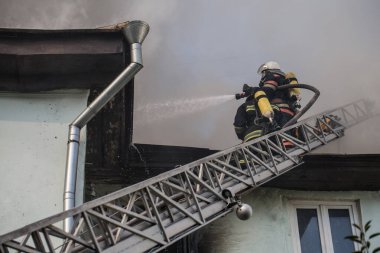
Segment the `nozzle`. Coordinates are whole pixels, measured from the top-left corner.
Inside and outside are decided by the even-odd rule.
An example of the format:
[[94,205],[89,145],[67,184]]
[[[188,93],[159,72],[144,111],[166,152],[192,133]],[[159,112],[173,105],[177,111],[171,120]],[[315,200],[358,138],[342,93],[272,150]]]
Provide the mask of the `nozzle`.
[[247,97],[247,94],[245,93],[237,93],[239,94],[235,94],[235,99],[238,100],[242,98]]

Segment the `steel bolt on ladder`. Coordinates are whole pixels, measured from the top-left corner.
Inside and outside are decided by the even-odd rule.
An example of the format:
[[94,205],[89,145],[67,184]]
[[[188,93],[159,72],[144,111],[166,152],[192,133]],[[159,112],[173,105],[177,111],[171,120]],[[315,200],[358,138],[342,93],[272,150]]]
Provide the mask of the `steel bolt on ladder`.
[[[366,101],[362,100],[311,117],[289,127],[254,140],[222,151],[172,170],[147,180],[61,213],[55,215],[4,235],[0,236],[0,253],[18,252],[158,252],[182,238],[215,220],[231,212],[234,208],[222,194],[223,190],[228,189],[235,193],[241,194],[259,186],[303,163],[302,156],[343,136],[346,129],[371,117],[372,113]],[[72,217],[75,223],[70,234],[62,230],[62,220]],[[284,139],[291,142],[294,146],[287,150],[283,144]],[[296,129],[300,135],[288,134]]]

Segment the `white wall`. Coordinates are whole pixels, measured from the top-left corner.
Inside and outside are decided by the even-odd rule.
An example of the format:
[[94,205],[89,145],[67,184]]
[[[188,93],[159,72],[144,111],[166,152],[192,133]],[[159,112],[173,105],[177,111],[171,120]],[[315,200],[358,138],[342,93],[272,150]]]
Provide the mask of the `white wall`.
[[[207,227],[204,232],[204,238],[208,238],[202,242],[204,248],[199,252],[206,253],[228,253],[232,252],[236,253],[255,252],[270,252],[293,253],[293,243],[288,204],[291,199],[326,201],[355,201],[359,200],[362,219],[364,223],[369,220],[372,220],[372,227],[369,234],[376,232],[380,232],[380,214],[378,211],[380,207],[380,196],[379,192],[311,192],[282,190],[273,188],[260,188],[243,197],[243,202],[250,204],[253,208],[253,216],[248,221],[241,221],[233,213],[223,218],[216,221]],[[380,239],[372,240],[373,248],[380,246]]]
[[[65,172],[68,126],[87,105],[88,91],[62,91],[56,92],[33,94],[20,94],[4,93],[0,94],[0,197],[0,235],[8,232],[63,210],[63,196]],[[82,130],[79,169],[79,179],[77,183],[78,203],[83,201],[84,164],[85,130]]]

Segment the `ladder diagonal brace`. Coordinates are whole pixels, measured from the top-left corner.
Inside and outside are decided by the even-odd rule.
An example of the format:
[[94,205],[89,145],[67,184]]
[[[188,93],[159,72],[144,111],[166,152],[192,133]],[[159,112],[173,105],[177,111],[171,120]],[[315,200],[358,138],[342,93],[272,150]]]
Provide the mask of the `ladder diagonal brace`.
[[211,185],[211,187],[215,189],[216,187],[214,183],[214,180],[211,175],[209,169],[207,165],[205,165],[205,170],[206,176]]
[[339,131],[338,133],[339,129],[335,128],[331,128],[333,127],[331,126],[330,125],[327,121],[326,119],[330,119],[330,121],[336,122],[338,121],[333,120],[332,117],[329,117],[324,115],[323,117],[324,119],[324,123],[326,127],[338,137],[342,136],[341,135]]
[[327,145],[326,135],[325,132],[322,128],[322,124],[320,119],[318,118],[316,119],[317,121],[318,128],[320,132],[320,135],[322,135],[324,141]]
[[158,211],[151,193],[149,187],[147,187],[146,190],[147,193],[150,201],[152,205],[152,208],[159,226],[163,234],[166,241],[166,242],[170,242],[170,239],[166,231],[160,216],[160,213]]
[[[172,187],[172,188],[185,194],[189,195],[192,194],[188,192],[183,188],[181,187],[171,183],[168,181],[162,181],[162,183],[168,185],[166,186]],[[195,196],[199,199],[200,199],[205,202],[208,203],[210,203],[210,200],[202,196],[195,193]]]
[[203,215],[202,210],[199,203],[196,195],[193,189],[189,178],[186,171],[185,173],[184,173],[184,174],[189,188],[195,202],[199,215],[200,215],[201,223],[204,223],[205,221],[205,219]]
[[[116,240],[114,236],[114,234],[109,226],[109,224],[105,222],[102,220],[101,220],[104,227],[109,236],[107,237],[106,233],[105,236],[106,237],[110,239],[110,245],[114,245],[116,244]],[[102,215],[106,215],[106,213],[103,206],[100,206],[100,208]]]
[[276,173],[277,176],[279,173],[279,169],[278,171],[277,165],[274,158],[270,145],[268,143],[268,139],[266,139],[263,141],[260,142],[265,142],[265,146],[267,149],[270,156],[269,156],[272,162],[274,169]]
[[[214,169],[219,171],[222,172],[223,172],[230,177],[242,183],[244,183],[248,186],[250,186],[250,184],[246,183],[244,180],[237,176],[227,171],[225,171],[214,164],[210,163],[207,164],[209,165],[214,168]],[[249,176],[244,173],[240,173],[247,177]]]
[[153,219],[128,210],[115,205],[110,203],[108,203],[104,205],[110,208],[120,212],[128,215],[135,218],[152,223],[152,224],[156,224],[156,221]]
[[49,228],[49,229],[61,235],[66,238],[71,240],[84,246],[87,248],[94,250],[96,249],[87,242],[78,237],[72,235],[68,233],[63,230],[53,226],[54,225],[51,225],[47,227]]
[[232,165],[219,160],[220,159],[215,159],[212,161],[216,161],[218,163],[223,165],[223,166],[228,168],[238,173],[243,175],[247,176],[249,175],[242,170],[238,170],[240,169],[233,166]]
[[162,245],[166,244],[166,243],[162,241],[144,234],[144,233],[139,231],[135,229],[117,222],[109,218],[91,210],[88,210],[88,213],[99,218],[104,220],[114,225],[124,229],[143,238],[151,240],[157,243]]
[[[174,221],[174,217],[169,205],[165,205],[166,209],[166,210],[168,213],[172,221]],[[162,182],[159,182],[158,185],[160,189],[161,192],[165,194],[165,191],[163,187]]]
[[21,245],[13,241],[9,241],[9,242],[4,243],[5,247],[14,248],[12,249],[18,250],[23,252],[32,253],[40,253],[40,251],[30,248],[26,246]]
[[[252,185],[255,186],[256,184],[256,182],[254,178],[254,175],[253,175],[251,167],[246,156],[243,151],[244,161],[245,159],[245,164],[247,167],[247,169],[249,173],[249,175],[252,181]],[[238,152],[234,152],[235,161],[237,164],[240,170],[243,170],[240,164],[237,153]]]
[[150,186],[149,185],[149,189],[154,192],[154,193],[162,198],[166,203],[170,204],[174,207],[176,208],[184,214],[192,219],[196,222],[200,224],[202,224],[202,222],[191,214],[191,213],[186,210],[178,203],[177,203],[160,191]]
[[31,234],[34,244],[35,245],[37,250],[44,253],[46,252],[41,238],[38,231],[34,231],[36,232],[32,232]]
[[[84,224],[84,217],[83,219],[82,215],[78,215],[78,219],[76,221],[76,226],[74,231],[73,236],[78,236],[78,235]],[[72,245],[76,242],[67,238],[66,239],[64,243],[63,242],[62,248],[60,252],[63,253],[63,252],[67,253],[71,250],[72,246]],[[51,234],[51,231],[47,230],[48,233]],[[63,237],[62,237],[63,239],[65,238]],[[55,231],[54,233],[56,233]],[[58,236],[57,234],[56,236]]]
[[90,232],[90,236],[93,243],[97,251],[97,252],[101,252],[101,249],[96,238],[95,234],[90,221],[87,213],[88,212],[91,211],[89,210],[86,212],[83,212],[83,216],[86,224]]
[[280,137],[289,141],[293,144],[299,148],[304,149],[302,150],[308,151],[308,149],[296,142],[294,137],[291,136],[285,133],[283,133],[279,134]]
[[[190,171],[188,171],[188,175],[196,181],[206,188],[216,196],[220,199],[225,201],[225,199],[221,194],[217,192],[208,185],[198,178]],[[222,187],[221,184],[220,187]]]
[[268,170],[272,172],[273,174],[277,174],[272,168],[267,165],[262,161],[255,155],[250,151],[248,149],[244,149],[253,161],[260,165],[264,167]]
[[321,144],[323,144],[324,145],[328,143],[319,136],[313,131],[319,131],[319,130],[312,127],[306,124],[305,123],[305,128],[306,132],[307,132],[311,134],[321,142]]
[[[292,160],[294,163],[298,163],[297,162],[295,159],[285,152],[271,141],[272,140],[268,139],[268,142],[270,146],[272,146],[273,149],[275,149],[275,151],[280,153],[280,154],[288,159]],[[307,150],[306,150],[304,151],[309,151]]]
[[50,237],[46,228],[43,228],[42,231],[45,238],[45,241],[47,245],[50,252],[53,253],[55,252],[55,249],[54,249],[52,241],[51,242]]

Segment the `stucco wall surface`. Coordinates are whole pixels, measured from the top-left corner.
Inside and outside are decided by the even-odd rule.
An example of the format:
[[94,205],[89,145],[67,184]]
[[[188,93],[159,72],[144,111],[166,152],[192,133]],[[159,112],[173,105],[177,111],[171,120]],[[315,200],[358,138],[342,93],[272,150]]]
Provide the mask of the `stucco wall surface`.
[[[68,126],[87,105],[88,91],[72,91],[53,91],[48,93],[26,94],[4,93],[0,95],[0,189],[0,235],[56,213],[61,212],[63,208],[63,197],[68,130]],[[81,203],[83,199],[85,129],[81,133],[81,145],[77,185],[77,203]]]
[[[291,221],[289,209],[289,202],[293,200],[337,201],[358,201],[362,222],[372,220],[372,227],[369,233],[380,232],[380,198],[379,192],[312,192],[290,191],[271,188],[260,188],[243,197],[243,202],[250,204],[253,208],[253,216],[248,221],[242,221],[238,219],[234,213],[216,221],[207,227],[202,232],[200,246],[200,253],[253,253],[272,252],[293,253],[294,249],[292,236]],[[380,239],[372,240],[372,248],[380,246]]]

